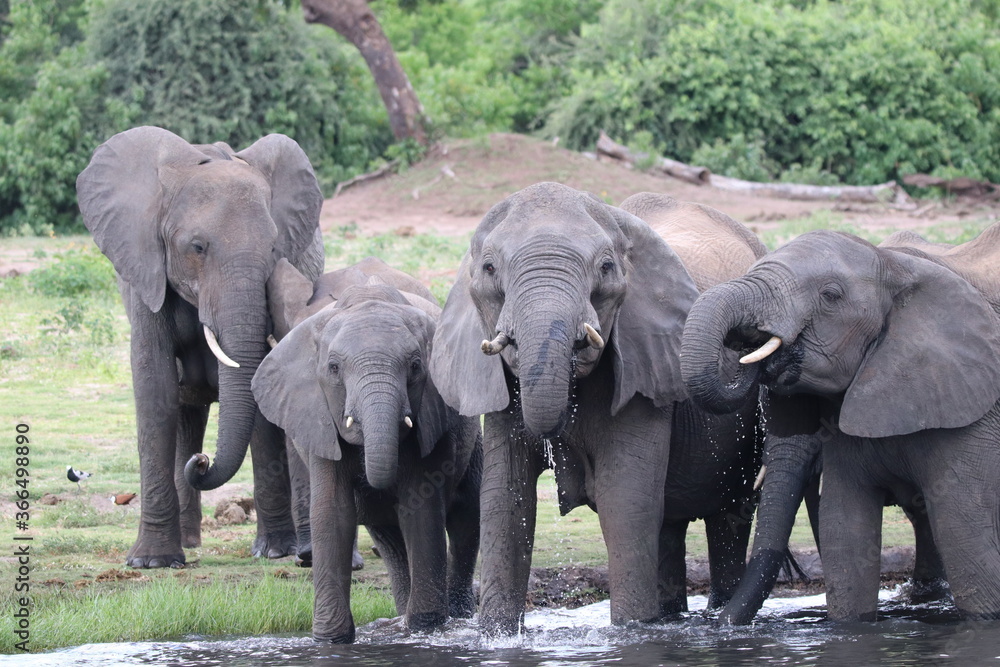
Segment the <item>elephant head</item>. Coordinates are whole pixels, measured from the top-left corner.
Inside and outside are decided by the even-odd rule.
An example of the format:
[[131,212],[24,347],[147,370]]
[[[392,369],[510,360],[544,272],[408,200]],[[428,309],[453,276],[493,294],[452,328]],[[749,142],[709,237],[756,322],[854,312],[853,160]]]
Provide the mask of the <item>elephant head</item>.
[[1000,368],[992,361],[1000,351],[1000,328],[990,306],[973,286],[953,272],[933,262],[907,254],[879,248],[850,235],[821,231],[804,234],[756,263],[746,275],[706,291],[692,309],[686,322],[682,355],[682,372],[692,398],[709,409],[730,400],[731,388],[721,384],[717,362],[724,346],[739,350],[761,348],[742,359],[770,390],[780,395],[807,394],[831,399],[839,405],[838,429],[849,435],[874,439],[929,429],[963,427],[982,417],[1000,397]]
[[616,375],[611,411],[614,415],[638,392],[662,407],[683,395],[677,359],[684,316],[698,293],[677,255],[646,223],[624,210],[607,205],[594,196],[556,183],[540,183],[515,193],[492,208],[478,226],[442,314],[435,339],[431,368],[446,402],[467,416],[503,410],[512,402],[504,368],[519,381],[519,403],[527,430],[539,438],[558,435],[570,420],[573,383],[591,373],[605,355],[610,355]]
[[374,489],[389,489],[396,481],[401,442],[414,434],[422,457],[428,455],[445,432],[454,413],[443,402],[427,370],[435,327],[434,313],[411,305],[403,294],[376,278],[361,286],[350,286],[341,293],[339,300],[300,322],[274,349],[261,364],[253,381],[253,390],[264,416],[284,429],[300,449],[312,455],[332,460],[342,459],[342,443],[363,446],[366,478]]
[[267,350],[268,318],[264,286],[278,258],[286,257],[315,278],[323,262],[318,220],[322,196],[307,157],[294,141],[282,135],[268,135],[238,153],[222,143],[197,147],[159,127],[138,127],[116,135],[97,148],[87,168],[77,178],[77,193],[85,224],[131,294],[132,303],[156,313],[181,299],[197,309],[197,318],[210,348],[220,361],[218,376],[220,409],[217,455],[212,468],[203,454],[192,459],[185,471],[188,481],[198,489],[217,488],[238,471],[249,443],[257,410],[249,384]]

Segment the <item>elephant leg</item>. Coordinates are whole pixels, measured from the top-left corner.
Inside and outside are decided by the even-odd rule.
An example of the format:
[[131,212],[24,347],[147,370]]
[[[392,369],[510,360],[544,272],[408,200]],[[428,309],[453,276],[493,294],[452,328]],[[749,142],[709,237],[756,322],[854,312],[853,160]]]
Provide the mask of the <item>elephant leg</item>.
[[309,520],[310,494],[309,470],[290,438],[285,438],[290,485],[292,514],[296,532],[296,564],[302,567],[311,567],[312,557],[311,529]]
[[910,602],[918,604],[947,598],[950,594],[943,563],[933,538],[929,518],[924,508],[917,509],[909,506],[902,506],[903,510],[913,526],[915,537],[915,563],[910,585]]
[[884,506],[885,492],[862,479],[865,462],[859,451],[863,447],[857,443],[837,443],[823,447],[823,492],[820,499],[820,537],[823,550],[823,567],[827,593],[828,618],[834,621],[874,621],[876,617],[881,559],[882,510]]
[[257,515],[257,535],[251,551],[255,557],[278,558],[296,553],[297,537],[291,510],[291,485],[289,475],[288,455],[282,430],[265,419],[258,411],[250,444],[253,466],[255,507]]
[[182,544],[183,548],[193,548],[201,545],[201,521],[202,517],[201,492],[190,485],[184,477],[184,466],[192,455],[201,451],[209,413],[209,405],[180,405],[175,460],[175,472],[174,483],[178,495]]
[[534,538],[537,498],[537,480],[543,467],[540,444],[527,435],[514,416],[507,412],[487,414],[484,421],[484,466],[480,499],[481,515],[481,577],[480,628],[489,635],[518,633],[522,626]]
[[746,570],[746,557],[751,529],[751,521],[734,521],[732,512],[722,512],[705,518],[710,570],[710,590],[708,608],[713,609],[724,606],[732,597]]
[[403,533],[398,526],[390,525],[371,525],[366,527],[388,571],[392,593],[396,606],[397,614],[402,615],[406,613],[410,594],[410,570]]
[[650,529],[663,523],[664,493],[670,437],[670,420],[637,397],[620,412],[608,441],[597,444],[595,455],[595,497],[600,523],[607,547],[609,559],[608,571],[611,596],[611,621],[615,624],[653,621],[661,616],[656,586],[659,570],[659,533]]
[[[425,501],[416,506],[400,505],[399,520],[409,558],[410,574],[410,594],[406,609],[406,625],[412,630],[426,630],[443,624],[448,616],[447,575],[447,545],[445,529],[445,511],[444,488],[427,481],[426,475],[412,476],[416,479],[423,480],[419,486],[420,498]],[[407,492],[406,497],[414,497]]]
[[1000,619],[1000,499],[994,474],[1000,467],[1000,453],[994,441],[975,443],[957,442],[955,448],[938,447],[941,457],[929,458],[928,469],[934,470],[933,478],[924,488],[927,512],[935,543],[938,547],[956,607],[966,616],[973,619]]
[[355,628],[350,607],[351,554],[357,520],[357,514],[353,490],[345,476],[338,474],[338,463],[310,455],[311,487],[313,497],[317,499],[310,507],[310,521],[312,526],[314,603],[313,626],[312,633],[315,640],[339,643],[353,643],[355,635]]
[[479,492],[482,461],[482,450],[477,448],[473,453],[466,476],[458,486],[446,519],[446,526],[449,544],[447,584],[449,600],[449,616],[463,618],[472,617],[476,610],[476,600],[473,588],[473,577],[479,549],[480,533],[480,503]]
[[127,566],[138,568],[183,567],[185,560],[181,541],[180,508],[174,480],[179,412],[179,396],[178,377],[172,341],[163,315],[150,313],[134,294],[127,301],[132,322],[131,363],[136,411],[142,505],[138,537],[126,557]]
[[658,592],[661,617],[668,617],[688,610],[685,553],[685,540],[688,523],[687,519],[679,521],[664,521],[660,527],[659,536]]

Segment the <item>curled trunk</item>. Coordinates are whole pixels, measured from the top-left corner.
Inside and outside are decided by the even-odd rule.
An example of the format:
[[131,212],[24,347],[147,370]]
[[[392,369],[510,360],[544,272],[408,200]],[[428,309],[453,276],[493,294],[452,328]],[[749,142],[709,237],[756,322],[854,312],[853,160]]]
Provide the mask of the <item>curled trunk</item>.
[[720,615],[720,623],[745,626],[751,622],[772,590],[785,559],[788,542],[798,508],[802,500],[805,488],[816,471],[820,442],[816,436],[799,435],[786,438],[769,437],[765,452],[766,476],[762,486],[752,553],[745,573],[733,596]]
[[[256,307],[220,317],[217,332],[220,344],[226,352],[240,367],[235,368],[219,363],[219,421],[216,454],[213,464],[209,467],[207,457],[202,454],[193,456],[185,466],[184,475],[190,485],[199,490],[214,489],[229,481],[239,469],[245,457],[253,432],[258,410],[251,388],[251,382],[258,366],[267,352],[267,319],[264,307],[264,295],[260,294],[258,298],[249,302],[261,304]],[[244,299],[232,298],[232,303],[247,303]]]
[[731,413],[743,406],[756,389],[759,372],[759,363],[740,366],[735,377],[728,383],[722,378],[721,365],[726,338],[733,329],[752,327],[753,314],[750,310],[752,295],[737,285],[729,283],[708,290],[697,300],[689,313],[685,326],[681,355],[681,372],[690,396],[699,407],[717,414]]

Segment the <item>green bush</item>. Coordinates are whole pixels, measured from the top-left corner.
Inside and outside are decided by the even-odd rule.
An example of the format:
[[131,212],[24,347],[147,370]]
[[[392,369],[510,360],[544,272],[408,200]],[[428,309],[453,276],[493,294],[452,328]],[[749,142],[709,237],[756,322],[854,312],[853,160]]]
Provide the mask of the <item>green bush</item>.
[[197,144],[223,140],[239,151],[266,133],[281,132],[295,139],[310,158],[327,193],[335,183],[363,169],[392,143],[387,118],[369,73],[354,48],[338,39],[327,27],[305,25],[298,7],[287,10],[275,2],[234,2],[230,0],[112,0],[104,10],[95,14],[87,42],[92,60],[108,69],[105,94],[137,109],[134,122],[164,127]]
[[768,160],[785,169],[808,164],[810,174],[855,183],[876,183],[907,173],[954,169],[968,176],[1000,180],[1000,40],[994,4],[967,0],[930,0],[918,4],[902,0],[854,0],[787,3],[781,0],[748,3],[737,0],[609,0],[594,25],[585,25],[571,64],[572,91],[553,105],[546,132],[564,137],[572,147],[591,148],[601,128],[622,142],[643,129],[672,157],[690,162],[695,154],[717,157],[730,151],[736,170],[747,156],[741,146],[759,144],[767,154],[756,159],[769,175]]
[[94,248],[72,250],[56,255],[53,262],[46,266],[32,271],[28,277],[32,288],[45,296],[54,297],[74,298],[90,294],[116,294],[116,274],[110,262]]

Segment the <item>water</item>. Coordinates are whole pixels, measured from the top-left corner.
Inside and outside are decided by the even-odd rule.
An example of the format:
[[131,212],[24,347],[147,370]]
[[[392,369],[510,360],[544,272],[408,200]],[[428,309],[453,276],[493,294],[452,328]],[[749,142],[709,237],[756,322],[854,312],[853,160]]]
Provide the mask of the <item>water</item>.
[[824,595],[767,600],[756,625],[744,628],[719,628],[703,613],[705,597],[690,597],[691,612],[681,621],[630,628],[610,627],[607,601],[576,609],[537,610],[527,613],[524,635],[491,642],[483,639],[470,621],[455,620],[435,633],[408,634],[398,618],[378,621],[358,630],[356,644],[347,646],[323,645],[301,636],[211,639],[190,638],[179,642],[148,642],[121,644],[92,644],[41,655],[0,657],[0,665],[111,667],[121,665],[249,666],[308,665],[312,667],[409,665],[413,667],[487,665],[544,666],[603,665],[647,667],[655,665],[842,665],[860,667],[867,665],[1000,664],[1000,622],[961,622],[950,605],[938,603],[911,606],[894,600],[895,592],[882,593],[879,623],[836,625],[825,622]]

